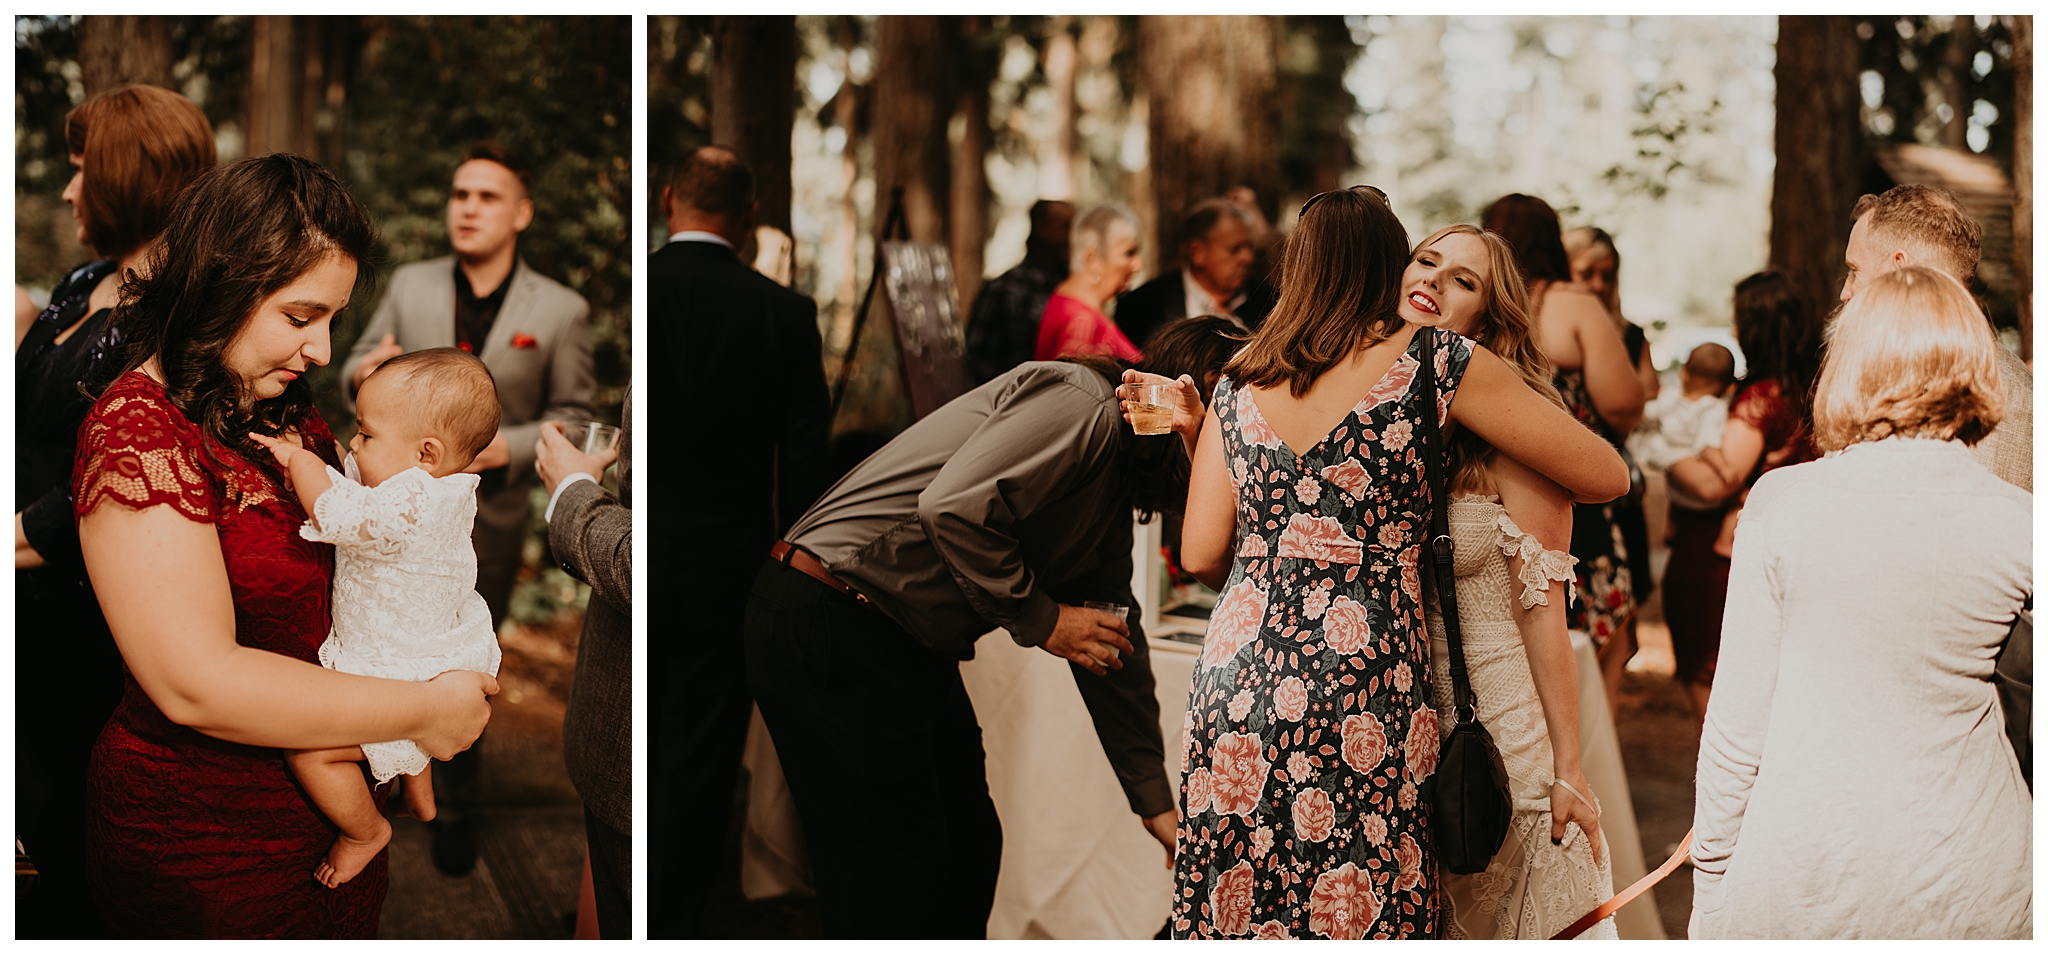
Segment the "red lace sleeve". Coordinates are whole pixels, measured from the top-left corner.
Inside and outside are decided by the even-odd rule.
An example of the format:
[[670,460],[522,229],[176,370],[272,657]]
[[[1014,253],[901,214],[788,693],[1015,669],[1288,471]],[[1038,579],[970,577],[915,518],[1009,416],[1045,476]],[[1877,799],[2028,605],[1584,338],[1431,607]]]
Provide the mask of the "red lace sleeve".
[[221,510],[217,489],[199,454],[200,431],[169,403],[158,386],[145,376],[131,371],[106,392],[94,406],[81,428],[73,479],[75,511],[82,518],[107,498],[137,510],[167,503],[188,519],[204,523],[218,522]]

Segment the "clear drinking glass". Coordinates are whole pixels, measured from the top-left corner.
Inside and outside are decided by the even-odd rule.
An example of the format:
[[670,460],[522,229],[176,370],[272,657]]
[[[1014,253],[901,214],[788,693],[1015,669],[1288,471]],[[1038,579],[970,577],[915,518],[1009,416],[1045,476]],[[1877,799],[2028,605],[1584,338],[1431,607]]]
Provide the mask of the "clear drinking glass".
[[621,433],[619,427],[601,423],[591,422],[580,446],[583,453],[593,455],[613,446]]
[[1131,400],[1130,419],[1136,435],[1163,435],[1171,431],[1178,400],[1179,384],[1174,382],[1161,383],[1147,382],[1133,386],[1137,391],[1137,397]]

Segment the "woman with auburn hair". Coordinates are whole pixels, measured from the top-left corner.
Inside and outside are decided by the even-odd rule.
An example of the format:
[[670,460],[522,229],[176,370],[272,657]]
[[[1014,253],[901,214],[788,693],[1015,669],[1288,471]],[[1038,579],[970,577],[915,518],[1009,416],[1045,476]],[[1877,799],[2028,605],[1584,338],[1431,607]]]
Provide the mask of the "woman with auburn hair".
[[[1578,669],[1564,619],[1575,576],[1569,552],[1573,502],[1557,484],[1463,429],[1448,438],[1452,461],[1447,518],[1456,558],[1457,609],[1476,716],[1489,729],[1505,762],[1515,809],[1508,835],[1485,874],[1442,874],[1445,937],[1548,939],[1613,894],[1611,867],[1601,840],[1599,810],[1580,761]],[[1532,340],[1526,293],[1507,242],[1470,224],[1441,229],[1418,245],[1404,275],[1400,315],[1410,323],[1447,329],[1488,348],[1513,367],[1530,387],[1562,409],[1562,401],[1550,385],[1552,369]],[[1430,603],[1432,681],[1440,735],[1447,737],[1457,720],[1450,674],[1450,651],[1439,609]],[[1581,937],[1616,938],[1613,921],[1604,920]]]
[[293,779],[281,752],[408,738],[441,760],[469,746],[482,731],[498,683],[485,673],[452,670],[424,683],[357,676],[323,668],[316,657],[331,628],[332,547],[301,536],[308,515],[253,432],[299,444],[339,468],[338,445],[315,409],[304,375],[330,359],[329,325],[349,305],[375,240],[369,217],[334,176],[310,161],[280,154],[220,166],[197,179],[174,210],[145,274],[131,277],[116,319],[126,338],[109,362],[118,377],[101,393],[81,428],[72,489],[83,559],[126,667],[124,695],[95,744],[87,786],[88,858],[94,892],[109,934],[120,938],[374,937],[389,877],[382,853],[352,881],[330,890],[313,878],[336,832]]
[[1696,776],[1692,938],[2032,938],[2032,799],[2010,743],[1992,673],[1995,659],[2032,587],[2032,496],[1990,475],[1969,451],[2003,418],[2003,397],[1990,326],[1963,285],[1942,272],[1910,266],[1869,281],[1836,319],[1813,405],[1817,438],[1830,457],[1766,474],[1752,489],[1735,547],[1716,690],[1707,713]]
[[[1439,934],[1439,880],[1421,788],[1435,772],[1440,740],[1418,566],[1433,497],[1423,478],[1421,422],[1465,428],[1585,501],[1608,500],[1627,491],[1627,469],[1610,447],[1529,386],[1519,370],[1456,332],[1410,325],[1400,313],[1408,241],[1382,192],[1363,186],[1320,194],[1304,204],[1286,247],[1280,300],[1252,340],[1226,367],[1204,421],[1192,466],[1182,550],[1186,570],[1221,593],[1193,676],[1189,702],[1171,933],[1176,937],[1433,937]],[[1438,401],[1426,407],[1416,384],[1428,355]]]
[[70,110],[64,133],[75,174],[62,194],[76,217],[78,242],[92,248],[97,258],[71,271],[53,290],[47,307],[17,324],[15,529],[16,657],[16,686],[18,713],[33,714],[34,731],[20,734],[18,769],[39,797],[24,799],[19,835],[38,871],[38,880],[19,908],[18,937],[96,937],[101,928],[85,873],[85,781],[92,744],[121,696],[121,663],[81,559],[69,484],[79,427],[93,401],[86,392],[104,384],[108,353],[120,338],[112,320],[124,277],[142,266],[182,189],[216,162],[212,127],[197,106],[175,93],[154,86],[132,85],[112,89]]
[[[1483,229],[1501,235],[1511,246],[1528,289],[1535,342],[1557,369],[1554,381],[1568,411],[1619,450],[1643,413],[1644,391],[1622,337],[1601,300],[1573,283],[1557,213],[1539,197],[1511,193],[1493,202],[1483,214]],[[1618,693],[1625,664],[1635,654],[1634,613],[1648,585],[1636,579],[1637,570],[1648,566],[1634,554],[1629,540],[1642,520],[1640,490],[1634,487],[1626,497],[1606,503],[1575,507],[1571,553],[1576,558],[1580,601],[1568,613],[1569,626],[1587,633],[1598,649],[1610,709],[1618,705]]]
[[1728,536],[1724,530],[1742,506],[1742,496],[1765,472],[1818,458],[1811,436],[1809,395],[1820,366],[1822,322],[1788,274],[1772,270],[1749,276],[1735,286],[1732,328],[1748,367],[1733,401],[1720,446],[1674,463],[1666,472],[1673,486],[1719,506],[1706,510],[1670,509],[1671,551],[1664,577],[1664,609],[1673,644],[1677,679],[1687,687],[1696,719],[1704,719],[1715,675],[1729,577]]

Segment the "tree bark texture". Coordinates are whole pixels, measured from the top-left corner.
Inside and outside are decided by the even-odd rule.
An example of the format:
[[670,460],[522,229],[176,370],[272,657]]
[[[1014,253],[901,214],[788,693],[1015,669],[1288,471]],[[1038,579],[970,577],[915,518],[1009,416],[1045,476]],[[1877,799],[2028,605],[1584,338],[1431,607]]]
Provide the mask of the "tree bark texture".
[[1270,220],[1281,182],[1277,145],[1276,82],[1272,27],[1265,16],[1148,17],[1141,18],[1138,33],[1140,70],[1149,99],[1148,137],[1151,186],[1157,211],[1155,233],[1159,270],[1178,265],[1181,221],[1194,204],[1240,184],[1254,189]]
[[78,25],[79,63],[84,90],[88,98],[125,83],[144,83],[174,89],[171,74],[171,54],[168,28],[162,16],[85,16]]
[[246,156],[261,156],[276,152],[293,152],[299,144],[301,67],[294,18],[290,16],[257,16],[251,18],[250,31],[251,52],[246,102]]
[[892,16],[880,18],[872,118],[876,192],[875,225],[879,231],[888,215],[886,205],[892,187],[903,186],[905,217],[912,240],[944,244],[949,240],[947,208],[950,198],[950,161],[946,128],[954,107],[952,32],[938,16]]
[[991,138],[989,88],[994,68],[994,49],[988,46],[989,27],[986,16],[971,15],[957,18],[959,58],[954,113],[948,127],[951,142],[950,257],[963,316],[979,290],[983,275],[989,194],[985,164]]
[[1772,265],[1787,272],[1810,298],[1811,305],[1825,313],[1836,304],[1845,270],[1844,253],[1857,191],[1862,145],[1858,86],[1859,47],[1853,18],[1846,16],[1780,16],[1776,50],[1776,161],[1771,208],[1770,252]]
[[2031,364],[2033,293],[2033,171],[2032,60],[2032,15],[2014,15],[2012,19],[2014,93],[2013,100],[2014,122],[2013,171],[2014,195],[2013,228],[2014,264],[2021,344],[2020,356]]
[[787,232],[791,231],[792,181],[792,143],[798,42],[794,16],[718,16],[713,17],[712,37],[714,61],[711,80],[711,141],[736,151],[754,170],[759,208],[756,222]]

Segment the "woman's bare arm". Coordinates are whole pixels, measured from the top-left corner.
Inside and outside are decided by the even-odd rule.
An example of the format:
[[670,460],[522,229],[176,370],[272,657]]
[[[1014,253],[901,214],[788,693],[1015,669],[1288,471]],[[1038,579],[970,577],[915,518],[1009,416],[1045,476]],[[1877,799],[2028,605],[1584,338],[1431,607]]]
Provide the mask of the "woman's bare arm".
[[423,684],[350,675],[236,643],[232,595],[216,528],[187,519],[167,504],[138,509],[106,501],[80,520],[80,539],[85,562],[115,641],[136,681],[170,720],[229,742],[296,749],[331,748],[392,739],[411,739],[436,758],[447,758],[471,745],[490,717],[487,696],[499,688],[488,674],[456,670]]
[[1658,398],[1661,393],[1661,383],[1656,370],[1650,348],[1646,344],[1636,364],[1636,371],[1642,387],[1645,404]]
[[1644,403],[1644,389],[1635,364],[1630,361],[1621,334],[1596,297],[1574,288],[1560,285],[1548,294],[1542,320],[1547,323],[1558,322],[1567,329],[1579,345],[1586,388],[1600,417],[1622,435],[1630,433],[1640,419]]
[[1475,346],[1464,377],[1450,405],[1451,418],[1502,452],[1562,486],[1576,502],[1602,503],[1622,496],[1630,487],[1628,469],[1613,447],[1551,402],[1533,392],[1513,369],[1483,346]]
[[1235,546],[1237,491],[1225,460],[1219,420],[1212,408],[1205,418],[1191,467],[1190,486],[1182,533],[1181,556],[1183,567],[1212,590],[1221,590],[1230,573]]
[[1726,424],[1718,454],[1702,454],[1675,462],[1666,472],[1667,478],[1673,485],[1702,501],[1720,502],[1741,491],[1763,453],[1763,434],[1747,421],[1738,417],[1730,417]]
[[[1579,742],[1579,689],[1577,664],[1566,628],[1569,581],[1549,580],[1544,602],[1525,608],[1521,599],[1527,585],[1522,576],[1530,555],[1508,557],[1511,585],[1510,605],[1520,634],[1553,750],[1553,775],[1589,798],[1594,798],[1583,771]],[[1572,525],[1571,501],[1560,486],[1512,459],[1497,456],[1489,469],[1508,514],[1524,533],[1534,536],[1543,549],[1563,552],[1569,549]],[[1577,822],[1590,838],[1596,860],[1600,857],[1598,811],[1582,802],[1569,788],[1552,788],[1552,838],[1562,838],[1566,822]]]

